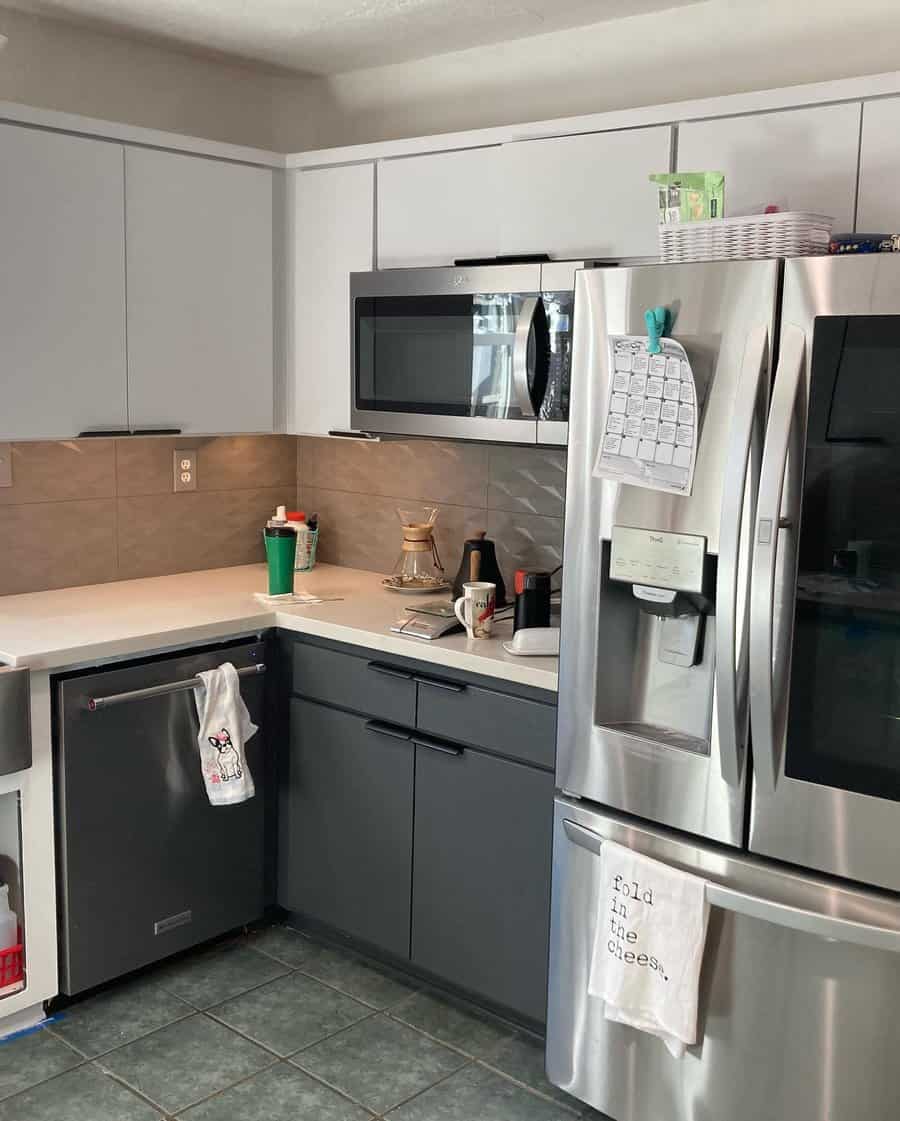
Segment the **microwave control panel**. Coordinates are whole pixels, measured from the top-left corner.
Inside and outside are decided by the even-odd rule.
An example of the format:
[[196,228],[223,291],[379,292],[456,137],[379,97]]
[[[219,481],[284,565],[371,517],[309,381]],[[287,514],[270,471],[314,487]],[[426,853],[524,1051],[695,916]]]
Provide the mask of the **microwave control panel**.
[[702,593],[707,539],[703,536],[643,529],[616,525],[612,528],[609,577],[615,580],[643,586],[672,589],[683,592]]

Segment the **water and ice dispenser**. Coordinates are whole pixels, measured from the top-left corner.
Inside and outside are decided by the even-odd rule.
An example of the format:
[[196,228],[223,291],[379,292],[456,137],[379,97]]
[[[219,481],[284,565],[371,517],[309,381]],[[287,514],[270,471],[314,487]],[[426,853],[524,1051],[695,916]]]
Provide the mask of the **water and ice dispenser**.
[[709,754],[715,663],[715,628],[706,622],[715,612],[715,557],[707,553],[706,537],[641,527],[613,525],[610,539],[603,542],[597,658],[596,725],[702,754]]

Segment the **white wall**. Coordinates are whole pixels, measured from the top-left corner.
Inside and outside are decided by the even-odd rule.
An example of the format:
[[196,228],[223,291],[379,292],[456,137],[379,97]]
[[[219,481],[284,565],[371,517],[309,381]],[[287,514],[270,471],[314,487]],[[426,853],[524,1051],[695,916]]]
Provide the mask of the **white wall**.
[[272,73],[261,68],[221,61],[80,28],[58,21],[0,8],[0,32],[10,40],[0,54],[0,99],[40,107],[251,146],[286,151],[321,146],[331,141],[320,129],[321,115],[317,108],[324,89],[319,79]]
[[335,145],[516,123],[895,70],[900,39],[900,3],[893,0],[727,0],[714,1],[491,46],[437,56],[425,60],[349,73],[328,79],[329,103],[323,105],[325,133]]

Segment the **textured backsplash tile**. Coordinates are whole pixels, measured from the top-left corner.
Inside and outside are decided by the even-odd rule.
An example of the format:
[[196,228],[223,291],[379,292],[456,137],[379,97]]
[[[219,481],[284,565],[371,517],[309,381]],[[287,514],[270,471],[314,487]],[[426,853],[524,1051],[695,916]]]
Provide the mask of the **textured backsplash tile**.
[[[276,504],[296,503],[297,439],[284,436],[243,436],[235,437],[139,437],[13,444],[13,487],[0,488],[0,595],[263,561],[261,529]],[[173,449],[179,445],[198,449],[198,492],[173,494]]]
[[[401,502],[381,496],[324,489],[302,485],[300,489],[300,504],[307,512],[318,511],[322,524],[317,555],[322,562],[343,565],[387,574],[391,572],[401,550],[401,528],[396,511]],[[479,529],[487,528],[483,509],[445,504],[440,506],[435,537],[442,564],[450,577],[454,577],[462,552],[462,542]]]
[[264,560],[262,528],[276,504],[292,502],[293,492],[286,487],[221,492],[211,495],[202,492],[118,498],[118,566],[120,580],[242,564],[259,563]]
[[296,460],[296,441],[294,437],[280,436],[253,436],[199,437],[181,436],[170,438],[126,438],[116,440],[118,493],[119,497],[156,494],[171,494],[173,490],[173,453],[178,448],[192,448],[197,450],[197,491],[223,491],[295,484]]
[[540,570],[552,571],[562,562],[563,520],[558,518],[490,510],[488,514],[488,534],[496,543],[498,562],[508,587],[512,589],[515,570],[521,567]]
[[115,441],[110,439],[91,439],[70,441],[17,443],[12,446],[12,464],[13,486],[0,488],[0,506],[113,497],[116,493]]
[[465,539],[482,529],[496,541],[499,563],[510,588],[516,567],[554,568],[561,562],[566,458],[563,450],[419,440],[372,442],[302,437],[299,461],[300,504],[309,513],[316,510],[322,515],[318,555],[321,561],[389,573],[399,553],[400,539],[396,506],[427,501],[439,506],[437,542],[448,577],[455,576]]
[[493,446],[489,449],[490,461],[487,505],[489,509],[562,517],[564,512],[566,477],[566,453],[556,449]]
[[[310,437],[266,436],[191,437],[185,436],[35,442],[13,444],[13,487],[0,488],[0,595],[263,561],[261,527],[277,504],[293,505],[299,496],[302,508],[321,513],[320,561],[390,573],[401,547],[397,506],[429,502],[440,507],[436,540],[448,577],[455,576],[465,539],[484,529],[494,539],[507,583],[518,566],[554,568],[561,555],[566,455],[557,450],[419,440],[368,442]],[[172,491],[173,450],[181,446],[198,449],[198,491],[176,495]]]
[[480,445],[423,440],[398,441],[388,440],[382,442],[301,437],[300,479],[304,484],[345,491],[466,506],[485,507],[488,475],[488,448]]
[[0,507],[0,594],[11,594],[106,582],[117,579],[116,554],[116,499],[89,499],[84,501],[46,502]]

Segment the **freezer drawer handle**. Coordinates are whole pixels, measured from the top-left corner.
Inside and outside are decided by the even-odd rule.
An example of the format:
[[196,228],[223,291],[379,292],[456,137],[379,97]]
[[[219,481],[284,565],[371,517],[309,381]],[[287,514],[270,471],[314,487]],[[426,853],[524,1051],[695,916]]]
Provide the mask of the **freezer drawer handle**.
[[[93,712],[115,705],[133,701],[148,699],[173,693],[191,690],[202,685],[202,679],[196,676],[188,679],[110,695],[103,697],[90,697],[87,702],[87,708]],[[263,663],[237,669],[237,673],[240,678],[259,675],[265,672],[267,666]]]
[[[797,907],[740,891],[707,879],[707,899],[710,905],[732,912],[829,940],[900,953],[900,930],[863,923]],[[596,833],[568,819],[562,819],[566,834],[573,843],[600,856],[604,839]]]

